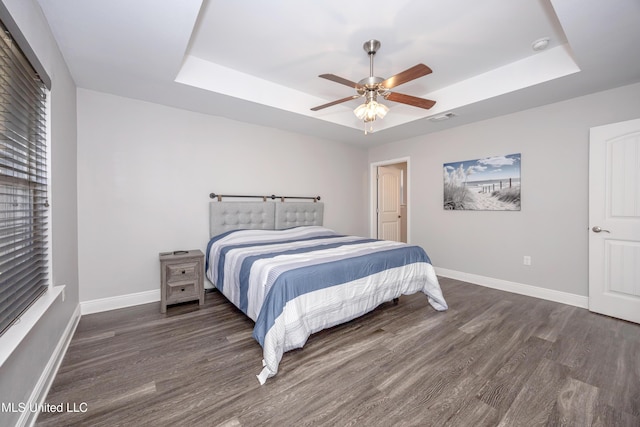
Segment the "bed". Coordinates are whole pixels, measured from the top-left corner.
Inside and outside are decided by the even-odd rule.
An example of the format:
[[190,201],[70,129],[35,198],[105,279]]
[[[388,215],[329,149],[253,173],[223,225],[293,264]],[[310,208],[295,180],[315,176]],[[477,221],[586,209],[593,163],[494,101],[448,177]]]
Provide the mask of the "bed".
[[210,238],[206,252],[206,277],[232,303],[255,322],[253,336],[263,348],[262,371],[256,376],[261,384],[278,373],[278,366],[285,352],[303,346],[311,334],[348,321],[365,314],[385,302],[418,292],[423,292],[434,309],[440,312],[448,308],[433,267],[425,251],[419,246],[341,234],[323,226],[324,205],[320,202],[239,202],[215,201],[210,203]]

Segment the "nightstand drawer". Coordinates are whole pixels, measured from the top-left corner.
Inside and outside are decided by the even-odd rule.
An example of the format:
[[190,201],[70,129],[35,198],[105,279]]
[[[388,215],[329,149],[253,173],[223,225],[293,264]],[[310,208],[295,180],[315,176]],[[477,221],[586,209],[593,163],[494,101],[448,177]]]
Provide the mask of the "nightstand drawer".
[[167,303],[174,303],[188,301],[199,298],[199,295],[197,283],[194,281],[186,281],[184,282],[178,282],[168,283],[166,289],[167,294],[166,299]]
[[199,263],[197,262],[187,262],[189,263],[172,264],[166,266],[167,270],[167,281],[169,282],[193,280],[197,278]]

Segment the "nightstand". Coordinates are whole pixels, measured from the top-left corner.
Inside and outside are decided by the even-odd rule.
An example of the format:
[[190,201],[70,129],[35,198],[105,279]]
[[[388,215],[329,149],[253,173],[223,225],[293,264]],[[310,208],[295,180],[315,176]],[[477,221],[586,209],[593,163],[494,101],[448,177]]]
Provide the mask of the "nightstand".
[[198,250],[190,250],[188,251],[180,251],[161,253],[159,255],[161,274],[161,313],[166,313],[166,309],[167,305],[185,302],[189,301],[198,300],[200,305],[204,305],[204,255],[202,251]]

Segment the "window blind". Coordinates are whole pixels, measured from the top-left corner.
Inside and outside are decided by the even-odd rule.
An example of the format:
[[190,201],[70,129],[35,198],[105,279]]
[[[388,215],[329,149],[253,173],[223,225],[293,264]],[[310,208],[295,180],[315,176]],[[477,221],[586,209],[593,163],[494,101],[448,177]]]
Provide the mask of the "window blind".
[[48,287],[47,249],[48,245],[48,186],[47,182],[46,103],[47,89],[42,81],[4,26],[0,23],[0,145],[0,335],[14,323],[19,317]]

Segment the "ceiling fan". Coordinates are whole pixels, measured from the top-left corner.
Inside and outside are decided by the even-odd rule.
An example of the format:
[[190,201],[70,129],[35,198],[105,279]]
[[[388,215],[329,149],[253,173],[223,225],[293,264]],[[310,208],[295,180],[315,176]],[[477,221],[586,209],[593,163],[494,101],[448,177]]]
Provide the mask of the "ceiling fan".
[[353,110],[357,117],[365,122],[372,122],[378,117],[383,118],[387,111],[387,107],[377,102],[377,97],[380,96],[387,100],[397,102],[424,109],[430,109],[434,105],[435,101],[390,91],[392,88],[432,73],[431,69],[423,64],[418,64],[404,71],[386,79],[374,76],[373,71],[373,57],[382,44],[377,40],[370,40],[364,43],[363,48],[368,54],[370,61],[370,76],[361,80],[357,83],[351,81],[333,74],[322,74],[318,76],[356,89],[356,95],[350,96],[312,108],[313,112],[354,99],[364,97],[366,102]]

